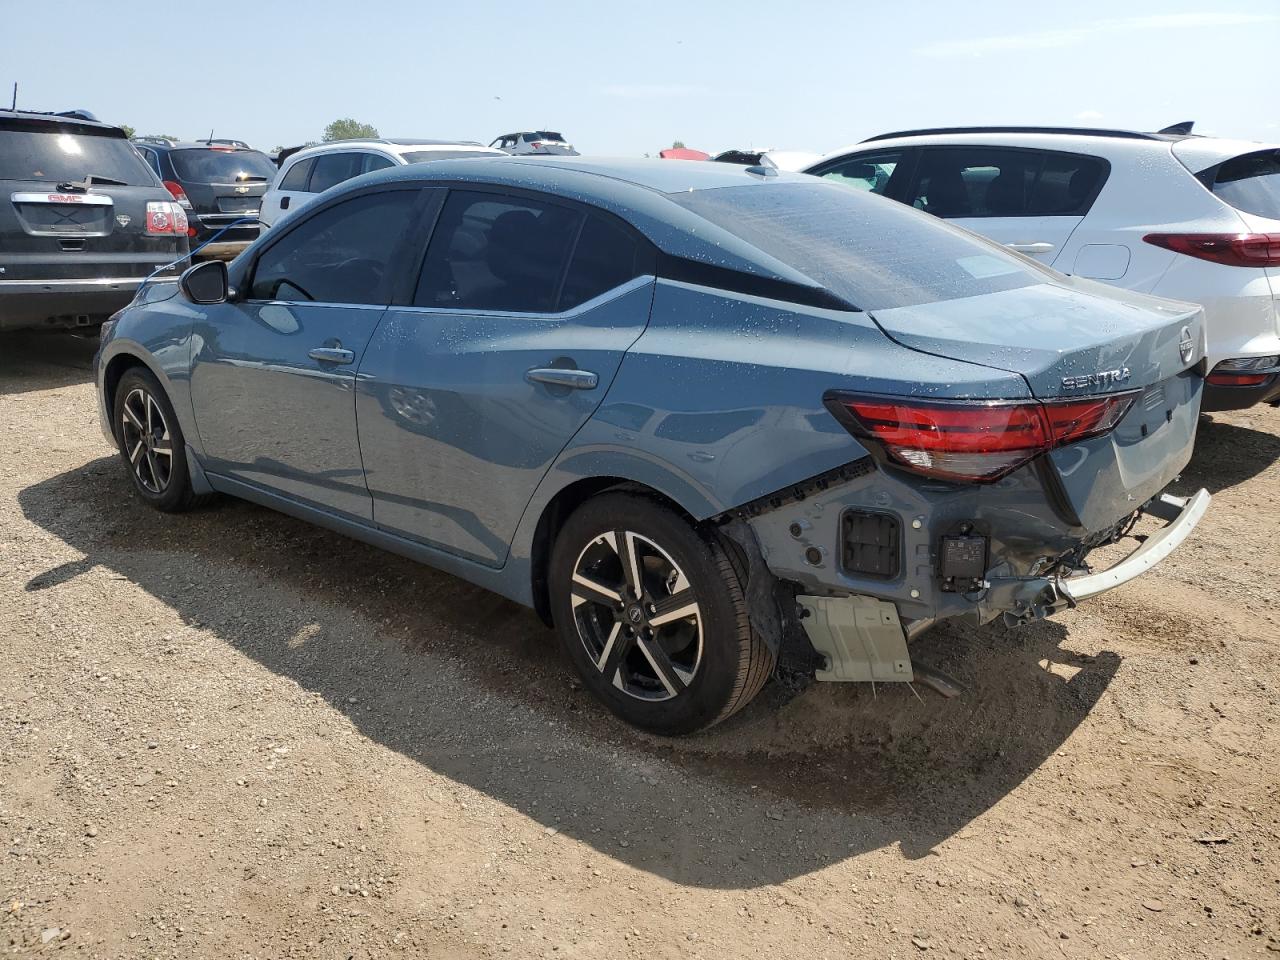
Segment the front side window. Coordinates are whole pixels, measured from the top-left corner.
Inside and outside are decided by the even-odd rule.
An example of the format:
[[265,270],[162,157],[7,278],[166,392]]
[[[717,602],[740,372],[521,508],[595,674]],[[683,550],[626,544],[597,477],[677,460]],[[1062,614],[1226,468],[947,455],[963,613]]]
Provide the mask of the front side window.
[[379,154],[366,154],[362,163],[361,173],[367,173],[391,167],[395,165],[394,161],[387,157]]
[[280,182],[278,190],[294,192],[308,192],[307,184],[315,159],[305,159],[293,164]]
[[315,165],[309,185],[310,192],[319,193],[360,174],[364,157],[363,153],[351,152],[326,153],[315,158]]
[[984,218],[1003,217],[1082,216],[1088,210],[1105,177],[1108,165],[1100,158],[1059,152],[975,147],[925,149],[907,203],[942,218]]
[[884,153],[869,154],[837,160],[811,172],[835,183],[877,194],[884,194],[903,157],[902,150]]
[[417,306],[473,310],[545,313],[557,311],[562,283],[584,216],[577,210],[538,200],[481,192],[452,191],[443,207],[426,254],[414,301]]
[[251,300],[364,304],[387,304],[390,300],[390,261],[407,228],[417,192],[410,190],[397,190],[355,197],[307,217],[261,255],[254,270],[249,296]]

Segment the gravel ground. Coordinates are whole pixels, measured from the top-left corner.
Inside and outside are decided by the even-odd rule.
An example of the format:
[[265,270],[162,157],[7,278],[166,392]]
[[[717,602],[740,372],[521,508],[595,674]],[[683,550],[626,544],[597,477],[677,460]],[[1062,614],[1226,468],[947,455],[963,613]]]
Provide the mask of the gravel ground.
[[631,732],[595,706],[533,614],[455,579],[259,508],[230,500],[179,518],[152,513],[130,496],[124,472],[98,431],[88,370],[94,342],[35,335],[0,340],[0,946],[8,953],[66,952],[101,958],[645,957],[1022,957],[1235,958],[1280,952],[1280,612],[1273,593],[1280,556],[1280,410],[1257,410],[1208,420],[1181,488],[1210,487],[1216,502],[1194,538],[1149,576],[1053,621],[1017,630],[941,628],[919,642],[918,657],[960,678],[969,691],[953,702],[900,686],[813,685],[796,695],[772,685],[752,707],[704,737],[668,742]]

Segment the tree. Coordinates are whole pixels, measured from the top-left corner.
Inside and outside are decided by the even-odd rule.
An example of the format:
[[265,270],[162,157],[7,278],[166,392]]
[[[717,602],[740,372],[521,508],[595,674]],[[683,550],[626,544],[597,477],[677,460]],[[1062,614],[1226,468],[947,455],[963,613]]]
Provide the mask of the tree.
[[[148,138],[169,140],[176,141],[181,139],[175,136],[166,134],[161,134],[157,135],[146,135]],[[132,132],[129,133],[132,137]]]
[[127,137],[131,139],[135,136],[136,131],[134,127],[126,124],[121,124],[120,127],[125,132]]
[[684,149],[687,147],[683,141],[677,139],[673,141],[672,145],[672,149]]
[[374,126],[359,122],[351,118],[341,118],[332,122],[326,127],[322,138],[324,142],[355,139],[374,139],[380,136],[378,131]]

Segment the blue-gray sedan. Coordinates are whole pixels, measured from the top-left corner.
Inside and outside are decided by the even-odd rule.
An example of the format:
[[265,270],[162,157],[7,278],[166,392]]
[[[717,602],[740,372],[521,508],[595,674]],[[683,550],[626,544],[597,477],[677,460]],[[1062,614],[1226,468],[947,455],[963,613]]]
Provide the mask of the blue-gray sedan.
[[[809,178],[757,167],[685,163],[506,158],[436,162],[369,174],[336,187],[276,226],[231,264],[200,263],[176,282],[152,282],[105,327],[96,370],[103,423],[143,501],[178,512],[217,492],[251,500],[437,566],[537,609],[557,630],[588,687],[626,721],[667,734],[701,730],[745,706],[772,674],[784,636],[809,648],[819,680],[946,682],[910,656],[909,641],[945,617],[1026,622],[1126,582],[1177,548],[1205,512],[1207,493],[1180,500],[1163,492],[1191,456],[1202,389],[1202,311],[1070,279],[906,207]],[[1124,538],[1143,511],[1166,524],[1106,571],[1085,565],[1090,550]]]

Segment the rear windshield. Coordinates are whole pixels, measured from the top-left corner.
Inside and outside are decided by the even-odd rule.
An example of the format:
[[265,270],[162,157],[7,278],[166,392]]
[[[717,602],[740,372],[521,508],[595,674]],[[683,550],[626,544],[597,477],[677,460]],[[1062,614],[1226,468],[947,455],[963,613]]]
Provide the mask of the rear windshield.
[[559,132],[545,131],[537,131],[525,135],[525,139],[530,142],[541,140],[564,141],[564,137]]
[[1238,210],[1263,217],[1280,220],[1280,151],[1269,150],[1240,156],[1226,161],[1219,166],[1210,188],[1215,195]]
[[170,154],[175,170],[181,180],[199,183],[222,183],[268,181],[273,180],[278,170],[268,157],[256,151],[190,148],[175,150]]
[[480,156],[492,156],[493,154],[475,151],[449,150],[421,150],[400,154],[407,163],[414,163],[450,159],[457,159]]
[[157,186],[157,178],[126,138],[80,128],[39,122],[38,126],[19,123],[0,127],[0,180],[68,182],[81,181],[88,175],[110,179],[132,186]]
[[974,296],[1046,282],[1048,275],[993,244],[890,200],[817,180],[812,183],[777,183],[701,190],[669,195],[670,199],[802,273],[860,309],[875,310]]

